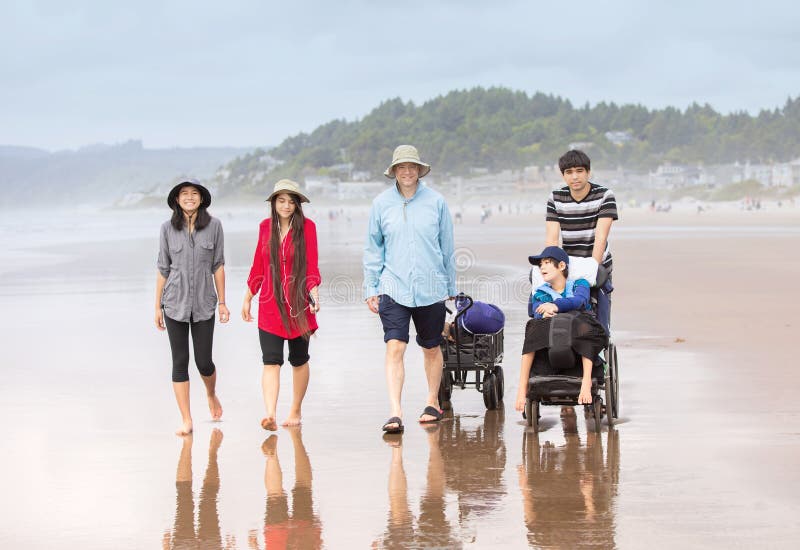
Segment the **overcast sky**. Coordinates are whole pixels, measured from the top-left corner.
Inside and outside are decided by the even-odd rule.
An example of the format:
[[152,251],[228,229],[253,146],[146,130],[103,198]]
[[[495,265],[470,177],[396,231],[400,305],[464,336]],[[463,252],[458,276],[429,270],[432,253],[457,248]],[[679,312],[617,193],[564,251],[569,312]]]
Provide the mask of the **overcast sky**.
[[561,1],[443,0],[367,1],[190,1],[144,0],[129,1],[2,0],[0,16],[0,144],[29,145],[52,150],[141,138],[146,148],[207,145],[257,146],[278,144],[284,138],[336,118],[359,119],[387,98],[398,97],[420,103],[452,90],[483,86],[503,86],[531,93],[539,91],[568,98],[575,104],[605,102],[640,103],[650,108],[706,102],[723,112],[779,107],[800,93],[800,4],[790,0],[667,1],[627,0]]

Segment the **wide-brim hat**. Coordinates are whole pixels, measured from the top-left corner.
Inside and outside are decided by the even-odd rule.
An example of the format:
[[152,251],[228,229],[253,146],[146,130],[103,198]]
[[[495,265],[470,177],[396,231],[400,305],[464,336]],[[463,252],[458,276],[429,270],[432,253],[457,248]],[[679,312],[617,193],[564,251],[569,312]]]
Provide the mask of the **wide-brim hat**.
[[265,201],[271,201],[274,196],[281,193],[288,193],[296,195],[300,198],[300,202],[310,203],[310,200],[305,195],[300,192],[298,184],[291,180],[287,179],[280,179],[274,186],[273,191]]
[[211,195],[207,188],[200,184],[198,180],[191,178],[183,180],[173,187],[169,193],[167,199],[167,203],[170,209],[174,210],[177,204],[177,198],[181,189],[186,186],[192,186],[196,188],[200,194],[202,199],[201,207],[208,208],[211,203]]
[[419,173],[419,177],[421,178],[427,175],[431,169],[430,165],[421,161],[417,149],[411,145],[400,145],[394,150],[392,162],[383,174],[388,178],[395,178],[394,170],[395,166],[402,163],[414,163],[420,166]]
[[569,256],[563,249],[557,246],[548,246],[543,250],[541,254],[533,256],[529,256],[529,262],[534,265],[539,265],[544,258],[552,258],[559,262],[564,262],[569,266]]

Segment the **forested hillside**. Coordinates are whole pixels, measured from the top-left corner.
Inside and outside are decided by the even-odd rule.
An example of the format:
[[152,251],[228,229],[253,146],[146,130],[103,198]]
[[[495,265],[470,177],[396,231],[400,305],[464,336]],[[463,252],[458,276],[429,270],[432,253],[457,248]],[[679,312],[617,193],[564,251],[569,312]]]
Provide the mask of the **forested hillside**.
[[[748,160],[752,162],[786,161],[800,156],[800,98],[789,98],[783,107],[753,115],[746,112],[720,114],[708,105],[694,105],[682,110],[677,108],[649,109],[639,105],[607,103],[577,107],[565,99],[541,93],[532,94],[502,88],[476,88],[466,91],[454,91],[419,105],[397,99],[385,101],[363,118],[355,121],[335,120],[320,126],[309,134],[303,133],[288,138],[268,153],[283,164],[276,168],[270,167],[259,179],[288,176],[298,178],[311,173],[324,173],[330,166],[352,162],[354,170],[366,170],[375,178],[384,169],[396,145],[402,143],[417,144],[423,157],[435,166],[437,174],[465,174],[474,166],[495,170],[553,163],[571,143],[585,144],[593,159],[605,166],[623,165],[630,168],[651,168],[662,162],[714,164]],[[230,163],[226,169],[246,182],[248,173],[258,168],[261,150]]]

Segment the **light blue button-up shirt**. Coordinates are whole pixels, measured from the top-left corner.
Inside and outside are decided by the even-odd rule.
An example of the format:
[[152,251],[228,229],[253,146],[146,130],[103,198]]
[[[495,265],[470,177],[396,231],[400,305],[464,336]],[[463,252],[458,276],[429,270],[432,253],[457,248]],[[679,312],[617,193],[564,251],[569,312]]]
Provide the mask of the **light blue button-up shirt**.
[[383,192],[373,200],[363,261],[364,273],[364,299],[383,294],[390,296],[395,302],[408,307],[427,306],[456,295],[455,278],[453,224],[450,213],[443,196],[419,182],[415,194],[407,199],[399,191],[396,185]]

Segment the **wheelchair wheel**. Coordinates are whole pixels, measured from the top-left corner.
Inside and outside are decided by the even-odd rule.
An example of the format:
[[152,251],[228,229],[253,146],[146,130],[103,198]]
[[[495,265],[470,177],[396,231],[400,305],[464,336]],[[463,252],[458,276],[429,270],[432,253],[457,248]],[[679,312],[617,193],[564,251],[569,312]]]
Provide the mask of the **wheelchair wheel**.
[[534,432],[539,432],[539,409],[540,405],[538,401],[534,401],[530,399],[526,399],[525,411],[525,415],[526,421],[528,426],[532,427]]
[[497,392],[497,377],[492,373],[488,373],[484,376],[483,383],[483,399],[487,410],[492,410],[496,409],[499,402]]
[[604,377],[604,396],[605,414],[608,425],[611,428],[614,424],[614,415],[613,411],[614,391],[613,385],[614,379],[612,378],[610,365],[607,364]]
[[602,405],[602,400],[599,396],[595,396],[593,400],[592,407],[593,416],[595,425],[594,430],[597,434],[601,432]]
[[451,400],[452,396],[452,382],[451,373],[446,370],[443,370],[438,393],[438,398],[440,406],[443,410],[448,410],[452,409],[452,404]]
[[606,406],[609,419],[614,418],[619,418],[620,405],[619,384],[619,367],[616,347],[614,343],[610,343],[606,351],[607,368],[605,385],[606,387]]
[[502,366],[497,365],[494,370],[497,380],[497,392],[498,402],[502,402],[504,395],[504,374]]

